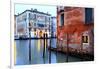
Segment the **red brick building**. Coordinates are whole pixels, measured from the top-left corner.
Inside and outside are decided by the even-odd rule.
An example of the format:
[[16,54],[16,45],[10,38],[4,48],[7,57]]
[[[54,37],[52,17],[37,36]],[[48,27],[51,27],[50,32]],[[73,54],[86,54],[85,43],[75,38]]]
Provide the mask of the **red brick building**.
[[94,22],[93,8],[76,7],[66,7],[60,6],[58,7],[57,8],[57,33],[58,45],[58,49],[59,47],[64,51],[70,50],[68,51],[73,52],[81,53],[82,52],[88,54],[92,54],[93,56],[94,52],[94,24],[93,20]]

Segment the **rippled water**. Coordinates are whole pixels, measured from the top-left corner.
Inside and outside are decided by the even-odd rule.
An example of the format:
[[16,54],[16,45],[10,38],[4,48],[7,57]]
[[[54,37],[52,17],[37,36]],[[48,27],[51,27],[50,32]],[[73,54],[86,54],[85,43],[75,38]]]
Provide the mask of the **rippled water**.
[[[45,46],[46,50],[45,51],[45,56],[43,57],[44,42],[44,40],[42,39],[34,39],[30,40],[15,40],[15,48],[14,46],[15,50],[15,65],[22,65],[37,64],[41,64],[56,63],[62,63],[66,62],[66,55],[61,53],[57,53],[52,51],[49,51],[47,48],[49,45],[50,47],[50,42],[49,38],[46,42],[45,40]],[[74,61],[72,62],[77,61],[81,61],[81,59],[74,57],[68,56],[68,61],[70,62]],[[51,39],[51,46],[55,48],[56,48],[56,39]],[[29,47],[31,47],[30,50],[31,48],[30,52],[31,50],[31,55],[29,58]],[[28,59],[31,57],[31,60]],[[51,52],[51,55],[50,53]]]

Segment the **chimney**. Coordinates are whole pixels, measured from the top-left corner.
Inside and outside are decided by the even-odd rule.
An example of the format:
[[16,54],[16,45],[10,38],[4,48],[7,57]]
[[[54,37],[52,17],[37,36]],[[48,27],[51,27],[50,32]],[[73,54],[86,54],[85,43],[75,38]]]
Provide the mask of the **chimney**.
[[18,13],[17,13],[18,15],[20,14]]
[[37,11],[37,9],[34,9],[34,11]]
[[31,8],[31,11],[33,11],[33,8]]
[[47,14],[49,14],[48,11]]

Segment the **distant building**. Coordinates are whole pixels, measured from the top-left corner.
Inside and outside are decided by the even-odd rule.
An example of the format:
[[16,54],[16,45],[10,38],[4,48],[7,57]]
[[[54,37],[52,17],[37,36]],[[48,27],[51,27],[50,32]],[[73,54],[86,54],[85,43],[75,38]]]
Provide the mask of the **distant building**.
[[51,26],[52,30],[50,31],[52,31],[52,35],[50,36],[55,37],[56,37],[57,27],[57,22],[56,17],[51,17]]
[[43,34],[46,33],[48,34],[48,38],[50,36],[50,32],[51,22],[51,15],[47,13],[41,12],[36,9],[33,10],[33,9],[29,10],[26,10],[23,12],[17,15],[16,16],[16,35],[19,37],[29,37],[29,26],[31,26],[31,37],[40,37],[38,38],[43,37]]
[[81,52],[88,53],[93,55],[94,53],[93,54],[94,50],[93,51],[94,47],[94,17],[93,8],[76,7],[68,7],[58,6],[57,9],[57,34],[59,46],[63,46],[65,50],[67,46],[69,49],[69,51]]
[[16,38],[16,15],[14,15],[14,35]]

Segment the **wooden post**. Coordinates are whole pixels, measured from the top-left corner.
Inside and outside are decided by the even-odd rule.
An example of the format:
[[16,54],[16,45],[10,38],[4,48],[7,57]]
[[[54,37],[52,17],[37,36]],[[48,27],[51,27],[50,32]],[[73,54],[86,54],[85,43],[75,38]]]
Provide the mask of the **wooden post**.
[[81,61],[83,61],[83,37],[82,39],[83,34],[82,32],[81,41]]
[[46,49],[48,46],[48,36],[46,32]]
[[31,28],[29,26],[29,62],[31,65],[31,32],[30,34]]
[[67,46],[66,57],[66,62],[68,62],[68,58],[69,48],[69,34],[67,32]]
[[31,39],[29,39],[29,62],[31,65]]
[[49,52],[49,63],[51,63],[51,49],[50,51],[51,47],[51,37],[50,40],[50,45],[49,49],[50,47]]
[[43,59],[45,56],[45,35],[44,33],[43,37],[44,41],[43,39],[44,42],[43,51]]

